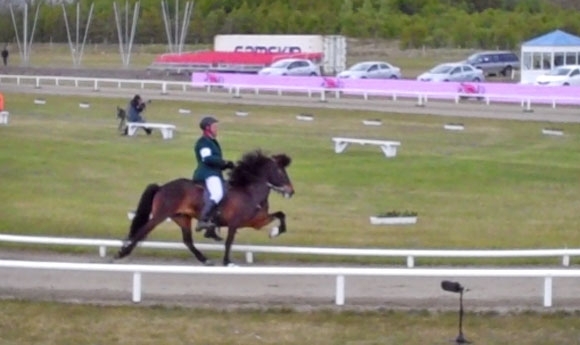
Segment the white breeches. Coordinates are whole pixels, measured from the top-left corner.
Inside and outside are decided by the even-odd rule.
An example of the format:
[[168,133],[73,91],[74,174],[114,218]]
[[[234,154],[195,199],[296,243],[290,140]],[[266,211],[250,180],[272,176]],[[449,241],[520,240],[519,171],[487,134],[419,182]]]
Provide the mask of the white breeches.
[[215,176],[210,176],[205,180],[207,190],[208,190],[210,199],[217,204],[222,200],[224,194],[222,181],[219,177]]

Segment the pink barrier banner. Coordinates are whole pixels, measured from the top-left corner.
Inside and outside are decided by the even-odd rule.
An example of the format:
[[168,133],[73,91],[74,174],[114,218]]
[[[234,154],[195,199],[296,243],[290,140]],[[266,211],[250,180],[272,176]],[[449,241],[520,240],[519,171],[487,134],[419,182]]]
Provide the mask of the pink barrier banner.
[[291,90],[295,92],[306,92],[324,89],[331,91],[339,91],[343,94],[372,95],[379,95],[403,97],[417,97],[421,94],[429,99],[448,99],[453,100],[458,96],[465,98],[476,98],[483,99],[488,98],[493,102],[526,102],[530,100],[531,104],[545,103],[550,104],[580,104],[580,88],[565,86],[545,86],[503,83],[470,83],[448,82],[425,82],[413,80],[356,79],[342,79],[334,77],[301,77],[279,76],[264,76],[252,74],[203,73],[192,73],[192,82],[194,86],[221,85],[226,87],[255,88],[266,90]]

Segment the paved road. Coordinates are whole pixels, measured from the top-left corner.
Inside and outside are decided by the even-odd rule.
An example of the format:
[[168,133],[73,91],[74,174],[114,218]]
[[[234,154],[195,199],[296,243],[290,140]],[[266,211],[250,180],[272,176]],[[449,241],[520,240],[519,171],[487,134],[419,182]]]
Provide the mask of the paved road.
[[[282,305],[300,309],[334,308],[335,277],[311,277],[193,276],[149,274],[143,276],[143,304],[168,304],[230,308],[242,306],[258,307]],[[580,112],[573,108],[537,107],[533,113],[524,113],[518,104],[488,106],[478,103],[429,102],[426,107],[417,107],[415,101],[363,100],[329,98],[326,103],[300,96],[286,96],[245,94],[239,99],[226,93],[184,92],[174,91],[165,96],[154,90],[138,90],[147,98],[228,103],[291,106],[298,104],[306,106],[401,113],[561,122],[580,122]],[[108,303],[131,303],[131,275],[123,273],[107,273],[0,269],[0,298],[23,298]],[[457,295],[442,291],[439,286],[441,278],[366,278],[347,278],[346,293],[346,305],[341,309],[406,309],[410,308],[457,309]],[[543,310],[543,278],[484,278],[461,279],[461,283],[472,290],[465,295],[466,309],[506,311],[529,309]],[[98,92],[80,88],[43,86],[42,90],[30,87],[1,84],[2,92],[23,92],[41,94],[83,94],[100,97],[130,97],[136,90],[103,89]],[[578,279],[554,279],[553,307],[548,310],[580,309],[580,285]],[[99,258],[92,256],[13,251],[0,248],[0,259],[87,262],[103,262]],[[127,260],[132,263],[160,263],[137,255]],[[197,264],[187,261],[164,261],[172,265]]]

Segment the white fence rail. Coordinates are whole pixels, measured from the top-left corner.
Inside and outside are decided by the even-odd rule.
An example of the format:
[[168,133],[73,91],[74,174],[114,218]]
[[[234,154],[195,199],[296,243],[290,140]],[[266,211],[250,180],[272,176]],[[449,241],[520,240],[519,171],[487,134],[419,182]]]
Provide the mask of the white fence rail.
[[[575,256],[580,256],[580,249],[540,249],[518,250],[442,250],[408,249],[367,249],[345,248],[304,247],[282,246],[234,245],[231,250],[237,252],[245,252],[246,263],[254,263],[254,253],[340,256],[375,257],[397,257],[406,258],[406,264],[409,269],[415,267],[415,257],[462,258],[513,258],[536,257],[562,257],[562,266],[570,266],[570,257]],[[0,234],[0,242],[59,245],[86,246],[99,247],[99,254],[102,258],[106,256],[107,247],[119,248],[123,241],[117,240],[49,237]],[[183,243],[171,242],[165,242],[143,241],[138,246],[144,248],[188,250]],[[197,243],[196,247],[201,250],[223,251],[223,244],[211,244]]]
[[336,305],[345,305],[345,277],[357,276],[376,277],[437,277],[441,278],[452,277],[456,278],[469,277],[516,278],[544,278],[543,307],[552,307],[553,278],[565,277],[570,278],[580,278],[580,270],[560,269],[433,269],[353,268],[325,267],[225,267],[185,266],[145,265],[126,264],[116,265],[108,264],[53,262],[0,260],[0,268],[50,270],[90,271],[109,272],[127,272],[133,274],[132,287],[132,301],[136,303],[140,302],[142,298],[142,273],[149,273],[233,275],[273,275],[332,276],[336,277],[335,292],[334,300]]
[[[208,92],[229,92],[234,97],[241,97],[242,91],[251,92],[257,95],[264,92],[274,92],[280,95],[288,93],[295,95],[306,95],[310,97],[319,96],[321,101],[326,101],[329,93],[338,99],[344,94],[357,95],[366,100],[373,96],[387,97],[395,101],[401,98],[416,99],[419,106],[425,106],[429,100],[437,99],[451,101],[458,104],[462,96],[475,97],[467,94],[423,91],[409,91],[392,89],[386,90],[364,90],[346,89],[334,90],[321,87],[312,87],[308,88],[296,86],[249,85],[235,84],[222,85],[216,84],[155,80],[75,77],[65,76],[40,76],[18,75],[0,75],[0,85],[15,84],[21,86],[29,86],[37,88],[44,86],[56,86],[86,88],[98,91],[102,88],[133,89],[142,89],[157,90],[164,94],[174,91],[186,92],[194,90],[204,89]],[[580,97],[535,96],[533,97],[516,94],[482,94],[480,97],[485,104],[489,105],[493,102],[519,104],[524,111],[531,111],[533,104],[549,104],[554,109],[559,105],[568,104],[572,101],[576,103],[580,102]]]

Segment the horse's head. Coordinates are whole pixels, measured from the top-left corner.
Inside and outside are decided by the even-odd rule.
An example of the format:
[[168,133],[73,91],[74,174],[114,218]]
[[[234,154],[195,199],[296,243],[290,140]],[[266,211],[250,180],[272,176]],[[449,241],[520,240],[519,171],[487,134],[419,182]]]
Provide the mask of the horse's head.
[[271,158],[275,165],[270,171],[270,176],[268,181],[270,188],[284,195],[285,197],[290,198],[295,192],[291,181],[287,173],[286,168],[290,165],[291,161],[290,157],[284,154],[279,154],[271,156]]
[[291,158],[284,154],[274,155],[270,156],[263,154],[259,149],[246,154],[237,162],[236,166],[232,171],[230,175],[229,184],[233,187],[241,187],[243,188],[256,183],[266,184],[271,189],[282,194],[286,197],[291,197],[294,193],[294,189],[287,173],[286,168],[291,164]]

